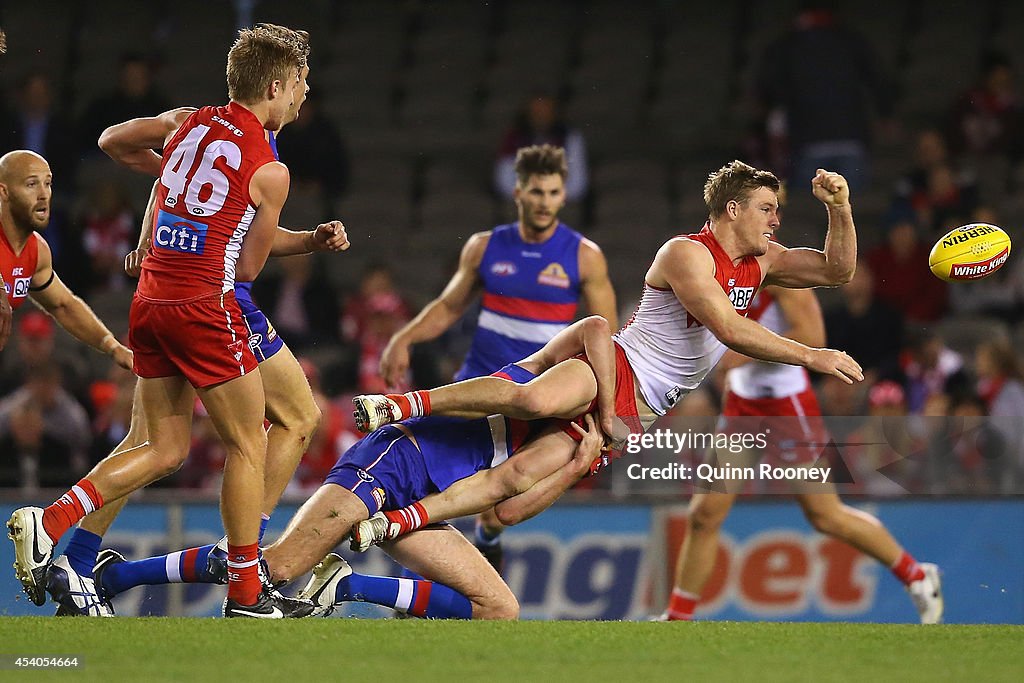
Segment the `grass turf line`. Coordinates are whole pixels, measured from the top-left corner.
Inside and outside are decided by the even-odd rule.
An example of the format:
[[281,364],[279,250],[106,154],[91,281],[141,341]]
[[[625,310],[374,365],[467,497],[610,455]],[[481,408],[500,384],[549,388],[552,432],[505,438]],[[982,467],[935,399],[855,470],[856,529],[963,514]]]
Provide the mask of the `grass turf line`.
[[[82,618],[0,617],[0,655],[80,655],[85,665],[76,671],[34,672],[31,680],[223,680],[228,670],[245,679],[285,681],[327,676],[327,680],[353,679],[438,681],[467,680],[521,680],[525,678],[635,681],[743,679],[762,681],[819,679],[824,680],[1020,681],[1024,676],[1024,626],[922,626],[908,625],[714,622],[680,623],[609,622],[539,622],[483,623],[401,620],[322,619],[286,621],[144,618],[90,619]],[[0,679],[12,680],[10,671],[1,671]]]

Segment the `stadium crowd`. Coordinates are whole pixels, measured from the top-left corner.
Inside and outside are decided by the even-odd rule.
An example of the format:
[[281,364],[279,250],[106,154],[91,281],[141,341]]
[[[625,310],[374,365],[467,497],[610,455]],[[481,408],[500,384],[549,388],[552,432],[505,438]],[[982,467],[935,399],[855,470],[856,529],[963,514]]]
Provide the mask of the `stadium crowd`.
[[[879,54],[889,48],[854,26],[849,3],[811,3],[750,36],[731,37],[734,54],[719,74],[729,87],[719,111],[733,113],[709,145],[680,144],[656,124],[660,112],[674,111],[672,71],[677,60],[701,69],[702,58],[681,49],[674,24],[658,28],[652,16],[681,21],[676,3],[639,3],[636,16],[651,24],[643,33],[657,59],[643,66],[648,85],[612,114],[587,93],[588,74],[605,74],[592,50],[619,35],[603,34],[586,3],[561,2],[549,30],[567,51],[552,83],[503,88],[508,59],[486,51],[479,55],[480,88],[456,103],[474,113],[472,140],[447,155],[411,143],[432,110],[417,99],[416,76],[431,60],[427,46],[456,34],[433,3],[388,3],[376,26],[387,35],[395,15],[409,47],[397,57],[386,112],[393,138],[381,159],[372,154],[374,112],[368,103],[361,120],[341,104],[351,70],[338,48],[313,52],[312,92],[299,121],[281,135],[280,150],[294,183],[285,225],[315,225],[318,216],[339,214],[351,229],[353,252],[340,260],[301,256],[283,259],[257,281],[253,292],[303,365],[324,418],[289,491],[315,490],[343,451],[359,438],[351,413],[351,395],[384,391],[377,365],[389,339],[447,276],[466,237],[507,217],[508,159],[517,147],[544,140],[570,148],[570,192],[564,220],[603,246],[614,283],[634,283],[651,252],[634,230],[657,239],[698,229],[703,218],[692,206],[701,174],[735,157],[774,171],[799,188],[817,166],[835,167],[850,178],[861,239],[858,274],[848,285],[822,295],[829,347],[845,350],[863,365],[868,381],[850,386],[831,378],[816,381],[825,415],[971,418],[1024,415],[1024,367],[1018,350],[1024,337],[1024,262],[1014,257],[995,277],[952,287],[929,275],[926,258],[932,243],[947,230],[970,221],[995,223],[1024,238],[1024,99],[1017,79],[1021,62],[985,44],[1000,45],[997,18],[981,27],[962,68],[976,68],[976,80],[962,87],[911,78],[922,68],[911,53]],[[108,167],[95,146],[99,132],[112,123],[186,104],[168,84],[188,79],[154,52],[119,53],[117,82],[87,89],[46,65],[23,59],[15,76],[8,67],[0,111],[0,151],[25,148],[44,154],[54,170],[54,206],[47,235],[57,270],[118,334],[125,331],[133,281],[122,273],[122,258],[136,242],[148,188]],[[31,489],[60,486],[81,475],[122,440],[130,423],[133,377],[70,340],[46,314],[27,306],[17,314],[11,342],[0,358],[0,453],[0,487]],[[998,431],[971,448],[945,449],[924,431],[914,437],[935,456],[909,476],[920,491],[982,495],[1017,490],[1024,478],[1022,434]],[[445,383],[459,366],[473,332],[471,310],[463,322],[415,352],[401,391]],[[191,454],[182,470],[156,485],[218,490],[224,450],[198,404]],[[512,1],[492,3],[483,25],[496,53],[507,40],[519,41]],[[621,123],[647,122],[654,140],[624,151],[604,139]],[[682,415],[714,416],[720,405],[721,382],[691,395],[677,410]],[[913,43],[947,31],[956,19],[915,17],[908,12],[903,30]],[[793,192],[784,214],[797,228],[783,242],[821,221]],[[338,11],[326,19],[344,33],[363,15]],[[637,292],[618,287],[622,321],[629,318]],[[88,47],[96,38],[68,27],[66,41]],[[753,18],[765,3],[736,2],[734,10]],[[146,30],[158,37],[179,28],[155,20]],[[1008,2],[989,4],[992,18],[1013,11]],[[432,100],[456,99],[436,82]],[[8,27],[10,49],[15,57],[20,35]],[[861,491],[874,496],[895,493],[883,487]],[[871,469],[870,451],[853,459]],[[290,23],[316,31],[300,17]],[[612,488],[599,478],[590,488]]]

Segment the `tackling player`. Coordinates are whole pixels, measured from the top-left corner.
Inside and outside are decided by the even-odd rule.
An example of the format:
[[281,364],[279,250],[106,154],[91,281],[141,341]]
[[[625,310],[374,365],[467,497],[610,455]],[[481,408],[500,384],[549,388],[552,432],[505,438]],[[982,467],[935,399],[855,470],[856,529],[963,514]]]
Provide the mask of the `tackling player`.
[[[633,433],[642,431],[701,383],[728,347],[755,358],[804,366],[850,383],[864,379],[860,366],[843,352],[810,347],[785,338],[744,317],[755,292],[764,283],[796,288],[843,284],[851,278],[856,265],[856,237],[848,186],[843,176],[820,169],[811,182],[813,194],[826,206],[829,221],[824,250],[786,248],[771,239],[779,225],[778,202],[779,181],[774,175],[735,161],[710,175],[703,191],[711,219],[699,233],[671,239],[661,248],[646,275],[643,298],[631,321],[615,336],[615,379],[603,378],[602,387],[614,383],[615,389],[600,405],[600,427],[616,441],[622,435],[616,417]],[[595,398],[602,395],[584,359],[569,359],[523,387],[494,378],[480,378],[433,390],[400,395],[355,397],[356,409],[364,424],[375,427],[393,420],[434,413],[468,417],[498,413],[525,420],[549,416],[570,418],[588,410]],[[359,551],[437,518],[446,519],[477,512],[498,501],[525,490],[563,465],[571,451],[564,441],[533,457],[483,472],[421,502],[417,516],[404,510],[379,514],[359,525],[353,535],[353,547]]]
[[[742,431],[744,418],[778,416],[771,422],[772,438],[764,456],[778,465],[812,467],[821,455],[821,448],[802,444],[826,443],[828,436],[808,373],[801,367],[753,360],[728,350],[719,367],[727,371],[722,428],[729,431],[729,418],[734,418],[733,428]],[[905,585],[919,613],[922,623],[939,623],[944,609],[938,569],[934,564],[919,563],[903,549],[879,520],[866,512],[845,506],[835,492],[797,493],[795,497],[815,530],[843,541],[881,562]],[[686,535],[678,556],[674,588],[663,620],[690,620],[713,568],[718,550],[719,531],[736,499],[736,492],[712,492],[693,495],[686,520]],[[757,294],[747,315],[770,330],[810,346],[825,344],[824,322],[818,301],[813,291],[768,287]],[[786,442],[798,444],[784,448]]]

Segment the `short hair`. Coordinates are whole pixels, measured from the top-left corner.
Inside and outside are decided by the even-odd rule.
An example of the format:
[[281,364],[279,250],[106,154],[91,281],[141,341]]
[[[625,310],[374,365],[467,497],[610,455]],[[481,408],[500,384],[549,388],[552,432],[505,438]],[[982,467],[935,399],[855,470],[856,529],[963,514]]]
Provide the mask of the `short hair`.
[[733,200],[741,203],[749,199],[751,193],[758,188],[767,187],[777,194],[780,190],[782,184],[773,173],[757,169],[738,160],[734,160],[709,175],[704,187],[704,201],[712,218],[720,216],[725,212],[726,205]]
[[515,168],[517,183],[521,186],[525,185],[532,175],[546,175],[559,174],[564,180],[568,174],[568,168],[564,149],[550,144],[545,144],[520,148],[516,153]]
[[252,28],[240,30],[238,37],[228,53],[227,66],[227,81],[229,98],[244,103],[252,103],[261,101],[268,86],[276,80],[285,80],[293,70],[304,68],[309,50],[308,42],[303,43],[297,32],[273,25],[259,25]]

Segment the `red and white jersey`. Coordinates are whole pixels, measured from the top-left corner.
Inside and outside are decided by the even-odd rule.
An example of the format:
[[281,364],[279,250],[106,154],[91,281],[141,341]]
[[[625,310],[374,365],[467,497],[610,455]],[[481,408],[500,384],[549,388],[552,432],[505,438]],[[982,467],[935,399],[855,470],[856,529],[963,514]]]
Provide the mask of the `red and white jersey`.
[[[727,384],[730,390],[741,398],[750,399],[780,398],[799,394],[809,388],[809,377],[804,367],[756,360],[733,369],[727,375]],[[748,316],[776,334],[782,334],[789,326],[781,307],[772,295],[763,291],[757,294],[748,312]]]
[[16,254],[0,226],[0,274],[4,283],[5,290],[12,309],[17,309],[26,299],[30,290],[31,280],[35,273],[38,261],[39,235],[33,231],[20,254]]
[[[666,413],[686,394],[697,388],[727,349],[696,317],[689,313],[671,290],[655,287],[645,282],[643,294],[637,310],[624,328],[614,335],[614,340],[622,347],[635,374],[645,401],[659,415]],[[700,233],[678,237],[673,239],[687,239],[701,243],[710,251],[715,263],[715,278],[730,299],[738,313],[745,316],[762,278],[760,266],[754,256],[745,257],[735,266],[706,224]]]
[[149,299],[179,301],[228,292],[234,288],[235,266],[245,235],[257,211],[249,194],[250,179],[260,167],[275,160],[263,126],[252,112],[234,102],[225,106],[201,108],[187,118],[164,149],[151,244],[144,260],[137,293]]

